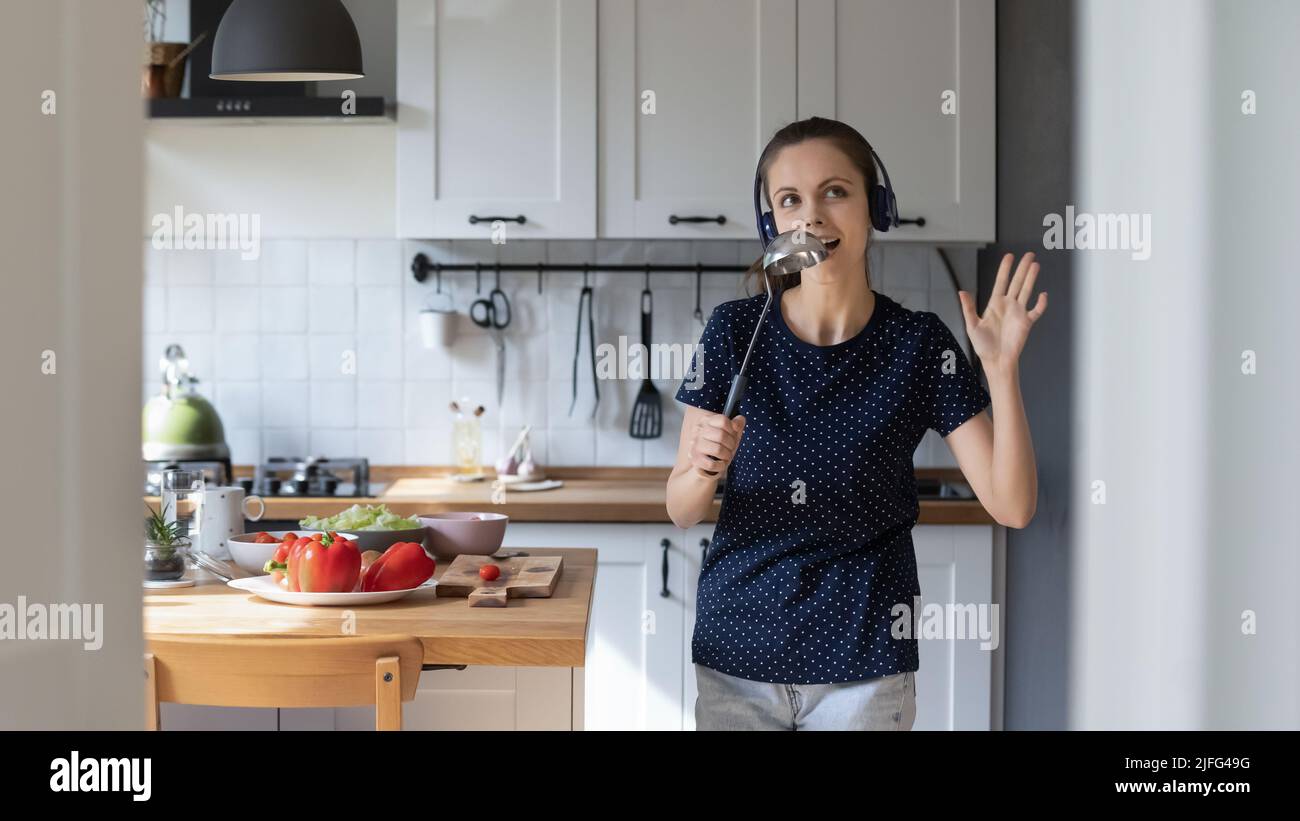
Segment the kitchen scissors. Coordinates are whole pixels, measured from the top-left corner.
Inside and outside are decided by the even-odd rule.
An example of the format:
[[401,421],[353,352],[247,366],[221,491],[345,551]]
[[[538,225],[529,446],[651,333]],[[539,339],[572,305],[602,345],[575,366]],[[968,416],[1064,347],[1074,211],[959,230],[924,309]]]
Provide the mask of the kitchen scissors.
[[470,318],[474,324],[489,331],[492,335],[496,346],[497,360],[497,389],[498,411],[501,407],[504,389],[506,352],[504,331],[511,323],[511,307],[507,295],[500,288],[500,266],[498,263],[495,274],[495,283],[487,298],[476,300],[470,304]]

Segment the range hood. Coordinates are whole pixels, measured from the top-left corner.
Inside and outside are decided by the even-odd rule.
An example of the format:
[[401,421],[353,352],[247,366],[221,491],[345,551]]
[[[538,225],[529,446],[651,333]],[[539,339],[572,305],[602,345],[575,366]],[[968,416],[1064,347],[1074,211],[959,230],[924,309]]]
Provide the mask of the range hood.
[[232,94],[227,96],[164,98],[145,100],[147,117],[156,119],[175,118],[326,118],[342,120],[383,117],[387,115],[384,97],[355,97],[355,111],[344,113],[342,98],[307,96],[283,96]]
[[388,116],[385,99],[380,96],[356,96],[346,101],[339,95],[316,96],[316,82],[242,82],[210,78],[214,34],[232,0],[190,0],[190,42],[206,32],[207,37],[189,56],[187,97],[145,99],[146,116],[156,119],[199,119],[226,118],[237,120],[282,118],[345,121],[362,118],[372,120]]

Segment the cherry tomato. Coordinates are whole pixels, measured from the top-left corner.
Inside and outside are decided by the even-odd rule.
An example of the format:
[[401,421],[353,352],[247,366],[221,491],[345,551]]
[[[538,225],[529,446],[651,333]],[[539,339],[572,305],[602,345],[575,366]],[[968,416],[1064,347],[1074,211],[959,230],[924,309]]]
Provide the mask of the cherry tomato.
[[487,581],[497,580],[500,576],[500,568],[494,564],[486,564],[480,567],[479,574],[481,579]]
[[264,532],[259,532],[253,541],[258,544],[265,544],[276,543],[277,540],[268,533]]

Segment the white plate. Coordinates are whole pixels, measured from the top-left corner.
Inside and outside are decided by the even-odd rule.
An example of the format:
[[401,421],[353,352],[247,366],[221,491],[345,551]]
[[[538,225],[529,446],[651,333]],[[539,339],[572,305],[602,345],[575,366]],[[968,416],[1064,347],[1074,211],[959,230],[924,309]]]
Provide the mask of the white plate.
[[498,474],[493,481],[497,481],[508,486],[520,484],[530,484],[539,483],[546,480],[545,475],[530,475],[527,479],[516,474]]
[[286,591],[273,581],[271,575],[263,575],[254,577],[232,580],[226,584],[231,587],[251,593],[273,602],[295,605],[322,606],[355,606],[386,603],[402,598],[415,591],[436,588],[437,581],[432,578],[416,588],[395,591],[322,593],[307,593]]
[[562,487],[564,483],[562,480],[550,479],[549,480],[525,482],[507,486],[510,492],[522,492],[541,491],[554,489]]

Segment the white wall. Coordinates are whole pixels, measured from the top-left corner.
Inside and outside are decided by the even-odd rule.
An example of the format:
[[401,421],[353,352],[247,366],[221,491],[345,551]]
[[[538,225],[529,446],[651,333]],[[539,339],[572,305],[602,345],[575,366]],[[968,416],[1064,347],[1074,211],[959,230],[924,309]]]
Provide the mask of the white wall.
[[395,124],[343,123],[316,125],[237,125],[150,121],[146,143],[146,188],[140,235],[148,236],[153,214],[170,213],[179,205],[187,212],[258,214],[263,238],[395,237]]
[[[1153,729],[1294,729],[1300,725],[1300,668],[1295,632],[1300,619],[1295,592],[1300,566],[1293,505],[1300,462],[1294,425],[1300,397],[1293,362],[1300,340],[1293,314],[1297,298],[1293,242],[1300,171],[1290,146],[1300,125],[1290,86],[1300,66],[1291,36],[1300,24],[1300,9],[1289,3],[1152,0],[1143,3],[1085,2],[1079,5],[1078,207],[1083,211],[1150,214],[1151,259],[1139,262],[1123,251],[1076,251],[1079,278],[1077,390],[1080,453],[1073,496],[1077,531],[1074,579],[1071,716],[1074,727]],[[1242,115],[1239,94],[1248,87],[1261,94],[1257,116]],[[1258,374],[1242,374],[1242,351],[1257,351]],[[1093,482],[1106,482],[1105,504],[1093,504]],[[1255,613],[1257,633],[1242,631],[1246,614]]]

